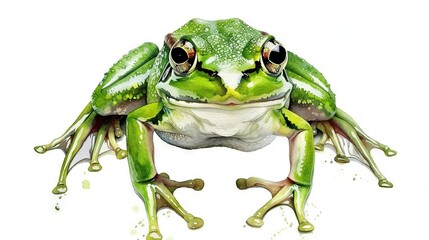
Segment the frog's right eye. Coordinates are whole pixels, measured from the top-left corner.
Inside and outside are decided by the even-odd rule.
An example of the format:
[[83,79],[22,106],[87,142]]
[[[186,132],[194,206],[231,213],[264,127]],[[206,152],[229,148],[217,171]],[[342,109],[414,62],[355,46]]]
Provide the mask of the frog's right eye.
[[170,51],[169,59],[171,67],[175,70],[176,73],[181,74],[189,74],[195,69],[197,61],[197,57],[195,49],[192,43],[188,41],[184,40],[179,40],[179,41],[175,43],[172,47]]

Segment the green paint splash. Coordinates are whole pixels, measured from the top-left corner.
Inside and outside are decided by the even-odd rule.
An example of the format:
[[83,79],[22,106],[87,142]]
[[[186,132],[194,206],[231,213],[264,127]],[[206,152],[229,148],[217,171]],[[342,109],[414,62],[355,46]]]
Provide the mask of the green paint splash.
[[89,180],[86,179],[82,181],[82,188],[88,190],[86,189],[90,189],[90,184]]

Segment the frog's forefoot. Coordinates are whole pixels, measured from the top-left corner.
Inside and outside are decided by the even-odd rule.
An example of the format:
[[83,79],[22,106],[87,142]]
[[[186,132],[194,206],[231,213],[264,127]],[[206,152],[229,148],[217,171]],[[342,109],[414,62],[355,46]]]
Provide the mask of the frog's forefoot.
[[341,143],[340,136],[349,141],[357,151],[357,155],[350,156],[361,160],[368,165],[378,179],[378,183],[380,187],[390,188],[394,185],[387,180],[378,168],[370,152],[374,148],[380,149],[388,157],[394,156],[398,153],[396,151],[368,136],[359,126],[352,117],[340,109],[337,109],[335,116],[331,119],[327,121],[312,122],[313,127],[321,132],[321,137],[317,143],[315,143],[315,149],[318,150],[323,151],[325,143],[330,139],[337,155],[334,158],[335,161],[341,163],[346,163],[350,162],[349,156],[347,156]]
[[272,194],[272,198],[264,205],[259,209],[250,217],[246,221],[248,225],[255,227],[260,227],[264,224],[263,217],[270,209],[280,204],[287,204],[293,208],[299,223],[298,230],[302,232],[310,232],[314,230],[314,226],[306,219],[304,209],[306,200],[310,192],[311,186],[297,183],[289,178],[283,181],[277,182],[273,182],[258,178],[252,177],[247,179],[241,178],[236,181],[236,184],[239,189],[245,189],[253,187],[262,187],[268,190]]
[[159,230],[157,216],[157,211],[162,208],[167,207],[172,209],[186,221],[189,229],[197,229],[203,226],[204,223],[202,219],[187,212],[179,203],[173,194],[175,190],[182,187],[191,188],[198,191],[204,188],[204,182],[200,179],[196,179],[180,182],[171,180],[166,173],[159,174],[153,179],[147,182],[140,183],[136,182],[133,183],[135,190],[142,199],[145,205],[147,215],[149,223],[149,232],[146,239],[149,240],[158,239],[162,239],[162,235]]

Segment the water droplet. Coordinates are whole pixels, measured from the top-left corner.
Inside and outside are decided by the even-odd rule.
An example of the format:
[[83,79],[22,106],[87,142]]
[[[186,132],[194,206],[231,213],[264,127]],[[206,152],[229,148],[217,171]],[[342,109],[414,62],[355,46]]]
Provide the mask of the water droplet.
[[132,208],[133,213],[134,212],[138,212],[139,211],[139,207],[136,205],[135,204]]

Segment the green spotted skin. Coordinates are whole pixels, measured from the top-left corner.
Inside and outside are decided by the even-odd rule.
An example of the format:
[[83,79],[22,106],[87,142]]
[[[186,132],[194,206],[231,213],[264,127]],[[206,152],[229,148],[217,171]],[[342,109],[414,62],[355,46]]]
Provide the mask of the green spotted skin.
[[[166,43],[155,61],[152,72],[148,81],[148,94],[147,99],[148,103],[159,101],[165,95],[184,100],[212,103],[222,103],[232,98],[240,102],[246,102],[257,101],[284,94],[290,86],[283,75],[272,77],[260,69],[260,61],[262,46],[269,39],[273,39],[272,36],[251,27],[239,19],[231,19],[215,21],[207,21],[199,19],[193,19],[177,30],[166,37]],[[192,42],[197,55],[198,63],[196,71],[182,76],[171,75],[167,81],[159,82],[168,63],[169,41],[185,40]],[[248,73],[246,77],[242,77],[236,85],[228,83],[226,75],[237,75],[242,76],[244,72]]]
[[140,46],[132,50],[111,67],[97,87],[94,91],[92,97],[92,105],[95,111],[101,115],[125,115],[136,108],[142,105],[146,102],[146,97],[147,79],[153,67],[154,59],[158,53],[158,47],[152,43],[145,43]]
[[239,19],[231,19],[215,21],[207,21],[199,19],[193,19],[173,33],[173,37],[177,39],[183,38],[192,41],[196,47],[196,51],[202,63],[202,68],[213,71],[219,72],[225,68],[234,68],[240,71],[245,71],[254,67],[254,63],[259,60],[262,43],[267,39],[267,35],[251,27]]
[[335,98],[335,94],[331,91],[330,86],[323,75],[317,69],[302,58],[289,51],[288,54],[288,63],[286,66],[286,72],[290,81],[293,83],[293,89],[291,95],[291,102],[290,109],[308,121],[332,119],[336,111]]

